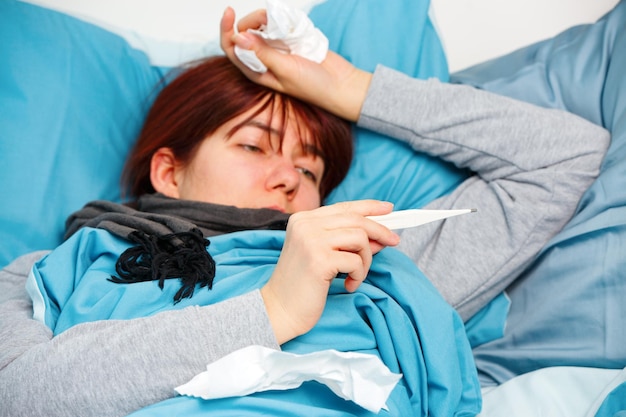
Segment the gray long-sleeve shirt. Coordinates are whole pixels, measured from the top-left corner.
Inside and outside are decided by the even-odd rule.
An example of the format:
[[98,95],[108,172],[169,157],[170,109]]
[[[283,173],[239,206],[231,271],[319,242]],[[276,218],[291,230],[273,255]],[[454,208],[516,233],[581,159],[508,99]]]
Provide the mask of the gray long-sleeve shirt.
[[477,174],[463,182],[451,195],[440,198],[425,207],[433,209],[478,208],[477,213],[404,231],[399,249],[411,257],[451,304],[467,319],[510,284],[534,258],[543,246],[563,227],[573,214],[580,198],[598,174],[600,165],[610,142],[610,136],[606,130],[572,114],[559,110],[549,110],[464,86],[443,84],[436,80],[417,82],[403,74],[381,67],[372,81],[359,121],[359,125],[404,140],[417,150],[442,157],[458,166],[472,170]]
[[[467,317],[508,284],[571,216],[581,195],[596,176],[610,137],[606,131],[570,114],[542,109],[465,87],[412,79],[380,67],[375,75],[358,124],[409,142],[416,149],[440,156],[477,173],[451,194],[432,203],[429,208],[476,207],[479,213],[404,231],[400,248],[417,262],[449,301]],[[255,344],[278,348],[258,291],[211,306],[189,308],[134,320],[114,320],[81,324],[54,338],[45,325],[32,319],[32,305],[24,289],[24,282],[32,263],[42,255],[37,253],[19,259],[0,273],[0,416],[122,416],[144,406],[174,396],[174,388],[205,369],[206,364],[240,347]]]

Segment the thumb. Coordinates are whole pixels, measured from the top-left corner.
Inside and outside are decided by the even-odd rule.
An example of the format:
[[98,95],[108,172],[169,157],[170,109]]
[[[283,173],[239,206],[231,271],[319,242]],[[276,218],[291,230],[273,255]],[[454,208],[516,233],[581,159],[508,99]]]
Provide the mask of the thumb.
[[268,69],[268,73],[255,77],[256,81],[281,92],[285,92],[285,89],[280,80],[287,79],[292,69],[292,56],[276,49],[268,44],[264,39],[259,36],[246,32],[241,32],[234,35],[232,39],[234,44],[241,49],[253,53],[260,62]]

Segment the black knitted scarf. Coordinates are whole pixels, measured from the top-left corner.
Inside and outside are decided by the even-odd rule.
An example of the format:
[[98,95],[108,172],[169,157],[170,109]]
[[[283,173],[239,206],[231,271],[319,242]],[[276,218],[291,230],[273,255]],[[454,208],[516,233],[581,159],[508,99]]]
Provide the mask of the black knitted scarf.
[[270,209],[244,209],[228,206],[168,198],[160,194],[149,194],[141,197],[133,203],[123,205],[105,201],[92,201],[67,219],[65,239],[69,237],[82,227],[90,227],[104,229],[135,244],[120,255],[116,263],[116,276],[111,276],[110,281],[117,283],[131,283],[156,280],[163,289],[165,279],[180,279],[181,287],[174,297],[175,303],[192,296],[197,286],[211,289],[215,273],[215,263],[207,249],[210,243],[208,237],[243,230],[285,230],[289,215]]

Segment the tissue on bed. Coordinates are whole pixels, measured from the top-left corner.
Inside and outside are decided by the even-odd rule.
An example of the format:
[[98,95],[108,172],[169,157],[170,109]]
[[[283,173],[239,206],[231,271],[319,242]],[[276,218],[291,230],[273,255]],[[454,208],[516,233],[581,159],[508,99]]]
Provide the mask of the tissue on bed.
[[[321,31],[317,29],[304,11],[286,5],[276,0],[267,0],[267,24],[258,29],[250,29],[249,32],[261,37],[271,46],[280,51],[298,55],[319,63],[325,59],[329,45],[329,41]],[[254,72],[267,72],[265,65],[258,59],[253,51],[235,47],[235,53],[240,60]]]
[[326,385],[339,397],[352,401],[370,411],[377,413],[384,407],[387,399],[402,375],[393,373],[374,355],[352,352],[341,352],[334,350],[324,350],[307,354],[297,354],[279,351],[260,346],[250,346],[234,352],[207,366],[207,371],[200,373],[187,383],[175,389],[182,395],[211,399],[241,396],[268,390],[283,390],[297,388],[305,381],[316,381]]

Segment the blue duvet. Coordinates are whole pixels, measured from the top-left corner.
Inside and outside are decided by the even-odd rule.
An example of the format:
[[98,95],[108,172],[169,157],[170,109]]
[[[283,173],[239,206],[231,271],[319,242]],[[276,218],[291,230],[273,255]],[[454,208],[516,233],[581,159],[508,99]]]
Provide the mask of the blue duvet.
[[[388,411],[382,410],[380,415],[405,416],[473,416],[479,412],[481,404],[480,391],[471,351],[462,321],[409,259],[393,249],[385,249],[376,255],[367,281],[354,294],[346,293],[339,278],[332,284],[326,309],[317,326],[308,333],[282,346],[285,351],[304,353],[325,349],[376,354],[392,372],[401,373],[403,377],[387,401]],[[178,280],[167,280],[162,291],[155,282],[131,284],[115,284],[108,281],[118,255],[128,247],[128,243],[103,230],[85,228],[80,231],[36,265],[33,271],[36,285],[42,297],[38,314],[56,335],[81,322],[106,319],[127,319],[152,315],[161,311],[214,303],[261,287],[271,274],[284,240],[284,232],[266,231],[248,231],[213,237],[208,249],[216,261],[217,271],[212,290],[198,289],[192,298],[174,305],[172,299],[179,286]],[[372,413],[333,394],[327,387],[315,382],[309,382],[294,390],[264,392],[242,397],[209,401],[181,396],[139,410],[134,416],[233,416],[260,415],[283,416],[368,416]]]

